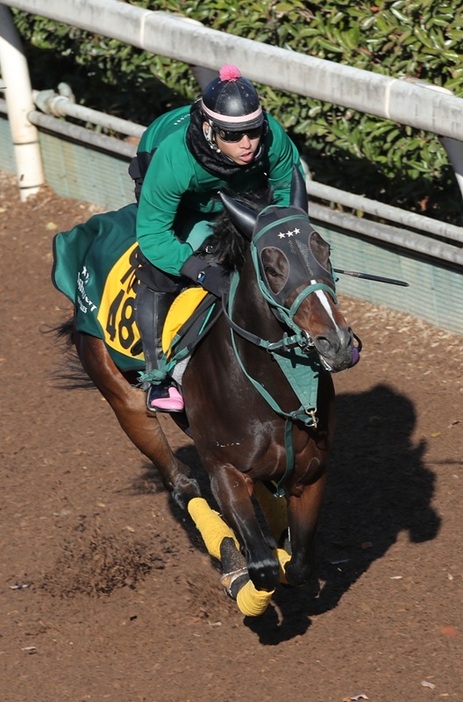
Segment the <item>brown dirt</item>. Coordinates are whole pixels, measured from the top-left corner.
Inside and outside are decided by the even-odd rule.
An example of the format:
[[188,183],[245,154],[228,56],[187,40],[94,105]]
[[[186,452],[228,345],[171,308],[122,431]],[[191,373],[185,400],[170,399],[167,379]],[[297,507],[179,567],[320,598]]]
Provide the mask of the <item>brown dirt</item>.
[[[69,310],[66,300],[50,285],[51,235],[89,217],[91,207],[59,198],[46,188],[38,199],[20,205],[13,178],[0,175],[0,206],[2,325],[1,348],[1,520],[0,601],[2,617],[0,636],[0,698],[5,702],[142,702],[242,702],[246,701],[335,702],[363,698],[375,702],[463,700],[463,573],[461,551],[463,488],[462,456],[463,428],[462,337],[444,332],[407,316],[344,297],[343,307],[365,346],[359,366],[336,377],[339,413],[336,445],[331,459],[329,487],[319,534],[321,596],[314,600],[305,588],[278,591],[273,604],[260,619],[245,620],[219,587],[219,575],[186,517],[175,510],[150,468],[120,429],[109,408],[95,389],[66,391],[56,387],[50,376],[63,357],[59,346],[42,330],[61,321]],[[172,444],[191,464],[198,464],[191,442],[164,417]]]

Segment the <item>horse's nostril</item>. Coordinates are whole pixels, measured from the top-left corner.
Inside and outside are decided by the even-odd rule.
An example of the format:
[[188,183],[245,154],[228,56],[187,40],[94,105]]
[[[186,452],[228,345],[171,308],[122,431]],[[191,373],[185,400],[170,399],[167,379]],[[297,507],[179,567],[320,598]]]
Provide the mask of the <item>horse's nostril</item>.
[[339,329],[337,333],[328,333],[325,335],[319,335],[314,338],[314,343],[318,352],[325,357],[332,358],[341,352],[350,351],[353,344],[353,336],[352,331],[348,328],[343,329]]
[[339,343],[336,338],[335,343],[327,337],[323,336],[317,336],[314,340],[315,345],[317,350],[321,355],[326,356],[330,356],[335,354],[339,348]]

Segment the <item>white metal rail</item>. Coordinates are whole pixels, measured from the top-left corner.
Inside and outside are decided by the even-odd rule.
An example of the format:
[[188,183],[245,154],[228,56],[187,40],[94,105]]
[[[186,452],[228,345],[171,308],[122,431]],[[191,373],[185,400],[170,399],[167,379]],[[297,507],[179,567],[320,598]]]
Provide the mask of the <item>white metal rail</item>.
[[1,0],[2,4],[56,20],[122,41],[150,52],[216,70],[225,62],[239,65],[243,73],[252,80],[283,90],[336,104],[463,141],[463,100],[444,90],[427,90],[422,84],[394,78],[336,63],[207,28],[189,19],[158,11],[151,11],[116,0]]

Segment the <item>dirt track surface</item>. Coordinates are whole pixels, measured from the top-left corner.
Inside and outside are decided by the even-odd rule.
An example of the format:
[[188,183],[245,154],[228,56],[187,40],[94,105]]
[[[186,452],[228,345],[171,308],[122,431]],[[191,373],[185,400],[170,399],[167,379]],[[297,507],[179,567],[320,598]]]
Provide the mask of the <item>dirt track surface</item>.
[[[20,205],[14,180],[0,173],[0,207],[2,330],[0,357],[2,402],[1,407],[0,668],[1,702],[281,702],[338,702],[367,699],[373,702],[463,701],[463,576],[462,553],[463,487],[463,337],[446,333],[407,316],[345,298],[341,306],[365,345],[360,365],[335,377],[339,415],[336,442],[330,465],[329,486],[317,543],[321,594],[314,600],[307,589],[279,590],[267,612],[257,619],[245,619],[221,590],[218,574],[188,518],[173,507],[149,465],[123,434],[110,410],[96,390],[62,390],[50,378],[62,359],[61,348],[43,330],[62,321],[70,311],[67,302],[50,284],[52,234],[89,218],[89,206],[59,198],[46,189],[36,200]],[[174,447],[200,472],[192,443],[164,417],[164,425]]]

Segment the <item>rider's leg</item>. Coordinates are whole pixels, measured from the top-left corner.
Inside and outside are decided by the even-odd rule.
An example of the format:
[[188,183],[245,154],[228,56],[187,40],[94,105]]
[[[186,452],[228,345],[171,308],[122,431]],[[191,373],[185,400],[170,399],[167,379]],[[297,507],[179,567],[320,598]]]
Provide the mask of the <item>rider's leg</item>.
[[[162,330],[167,313],[177,294],[155,291],[140,282],[137,297],[135,316],[143,345],[145,360],[145,372],[148,373],[159,368],[160,362],[164,355],[162,349]],[[167,378],[158,384],[150,384],[147,388],[147,408],[151,411],[160,411],[175,412],[184,410],[183,399],[176,386],[172,384],[171,379]]]
[[[159,368],[159,363],[163,356],[161,340],[164,322],[170,306],[180,290],[180,278],[166,274],[150,264],[139,250],[138,257],[142,267],[136,272],[139,279],[135,311],[135,318],[140,332],[145,358],[145,374]],[[151,411],[165,411],[169,412],[182,411],[184,407],[183,399],[177,387],[168,379],[158,384],[147,385],[147,408]],[[186,240],[192,248],[192,252],[199,248],[206,238],[212,233],[211,224],[213,217],[198,213],[193,215],[178,217],[177,229],[182,240]]]

